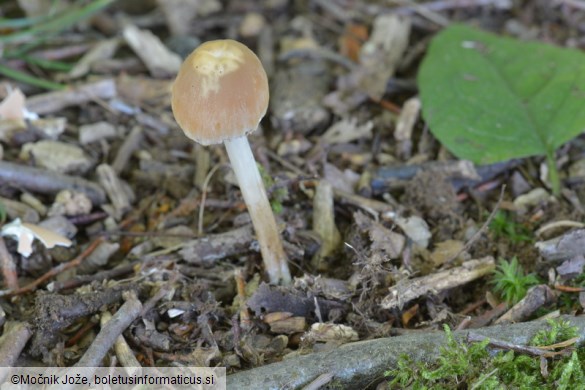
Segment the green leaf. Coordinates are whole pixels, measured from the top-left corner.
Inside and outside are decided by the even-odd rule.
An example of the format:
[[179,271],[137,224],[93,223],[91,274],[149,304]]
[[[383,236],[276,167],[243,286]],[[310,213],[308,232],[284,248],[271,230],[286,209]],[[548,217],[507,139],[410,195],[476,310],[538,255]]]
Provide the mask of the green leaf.
[[443,30],[432,42],[428,53],[421,67],[418,77],[424,117],[434,135],[457,157],[479,163],[492,163],[517,158],[539,155],[547,156],[555,193],[559,188],[554,159],[554,150],[582,132],[585,128],[585,55],[576,50],[564,49],[543,44],[523,42],[490,34],[466,26],[456,25]]

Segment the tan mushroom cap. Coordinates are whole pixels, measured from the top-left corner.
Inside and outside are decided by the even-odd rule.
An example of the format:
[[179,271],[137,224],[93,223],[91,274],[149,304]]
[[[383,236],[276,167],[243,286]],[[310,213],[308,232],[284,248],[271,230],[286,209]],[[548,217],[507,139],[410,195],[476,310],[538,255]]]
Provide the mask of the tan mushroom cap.
[[266,73],[259,59],[248,47],[234,40],[216,40],[203,43],[186,58],[181,67],[172,88],[172,109],[176,120],[187,136],[195,141],[204,145],[219,143],[229,139],[245,135],[255,130],[267,110],[269,99],[269,91]]

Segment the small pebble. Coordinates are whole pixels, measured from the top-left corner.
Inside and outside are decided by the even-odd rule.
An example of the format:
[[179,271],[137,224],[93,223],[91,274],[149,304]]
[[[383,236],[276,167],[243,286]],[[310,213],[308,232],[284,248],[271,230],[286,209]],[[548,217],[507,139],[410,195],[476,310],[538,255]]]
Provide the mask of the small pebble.
[[74,145],[56,141],[45,140],[34,143],[28,143],[24,145],[20,154],[20,158],[24,160],[34,159],[36,164],[53,171],[64,173],[86,173],[93,165],[93,161],[82,149]]

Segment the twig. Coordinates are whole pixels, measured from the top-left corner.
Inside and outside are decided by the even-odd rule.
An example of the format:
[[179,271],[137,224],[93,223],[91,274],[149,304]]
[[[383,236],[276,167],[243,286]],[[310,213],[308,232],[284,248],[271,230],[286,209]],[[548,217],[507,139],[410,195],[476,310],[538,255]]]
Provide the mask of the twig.
[[119,266],[115,268],[90,275],[80,275],[68,280],[50,283],[47,287],[47,291],[56,292],[66,290],[78,287],[84,284],[87,284],[93,281],[109,280],[133,272],[135,265],[136,267],[137,261],[129,264]]
[[109,99],[116,96],[116,88],[114,79],[105,79],[99,81],[83,85],[75,88],[41,94],[33,96],[27,99],[26,106],[29,111],[42,115],[50,114],[61,110],[70,106],[80,106],[97,98],[102,99]]
[[107,212],[101,211],[97,211],[92,213],[73,216],[68,217],[68,220],[75,225],[88,225],[98,221],[105,220],[108,216]]
[[12,256],[7,249],[3,237],[0,236],[0,262],[2,270],[2,274],[4,278],[5,284],[8,289],[15,290],[19,288],[18,282],[18,278],[16,270],[16,266],[14,260]]
[[387,203],[353,194],[345,191],[334,188],[334,193],[335,197],[340,198],[344,202],[351,204],[363,209],[369,213],[376,216],[379,211],[381,213],[386,212],[390,212],[396,210],[393,206]]
[[251,244],[254,240],[252,225],[248,225],[220,234],[209,235],[193,240],[187,241],[179,246],[180,249],[179,254],[186,262],[194,264],[211,265],[217,261],[226,257],[236,255],[241,255],[251,251]]
[[547,231],[552,229],[561,228],[584,228],[585,224],[580,222],[568,220],[562,220],[560,221],[556,221],[545,224],[538,229],[535,233],[536,236],[540,236]]
[[177,278],[177,273],[173,273],[169,279],[157,292],[144,303],[142,307],[142,311],[140,315],[142,317],[146,315],[149,311],[153,309],[158,302],[159,301],[166,296],[172,291],[175,282]]
[[449,265],[456,259],[464,252],[470,249],[471,247],[488,228],[495,216],[500,207],[505,191],[506,185],[502,185],[499,197],[497,202],[492,211],[484,223],[481,227],[465,244],[459,251],[444,263],[443,268]]
[[65,189],[82,192],[88,196],[94,205],[99,205],[105,203],[106,199],[105,191],[97,184],[79,177],[75,177],[44,169],[35,168],[7,162],[0,161],[0,185],[6,185],[44,194],[53,195]]
[[418,4],[411,0],[394,0],[411,8],[417,13],[423,17],[436,24],[442,27],[449,26],[450,22],[447,18],[429,8],[424,5]]
[[99,165],[96,169],[98,180],[108,196],[114,209],[115,218],[119,219],[127,212],[131,209],[131,203],[133,202],[134,194],[129,190],[124,187],[124,184],[118,176],[117,172],[108,164],[103,163]]
[[4,327],[4,331],[0,340],[0,367],[12,367],[16,362],[22,351],[32,334],[30,327],[27,323],[22,322],[8,321]]
[[[467,8],[490,6],[495,6],[504,9],[508,9],[512,6],[512,2],[508,0],[437,0],[431,2],[425,3],[424,7],[428,10],[436,12]],[[415,8],[408,6],[402,6],[391,11],[401,14],[411,14],[418,11]],[[575,0],[560,0],[558,1],[575,2]]]
[[237,302],[239,306],[240,321],[241,327],[247,330],[250,329],[252,323],[251,319],[246,302],[247,297],[246,296],[244,275],[242,269],[237,269],[235,272],[235,278],[237,290]]
[[[116,355],[123,367],[129,368],[132,367],[140,369],[141,365],[140,364],[134,355],[130,347],[121,333],[116,339],[114,344],[114,348]],[[113,318],[112,314],[108,311],[106,311],[101,314],[100,322],[103,329],[109,321]]]
[[329,372],[320,375],[316,378],[310,383],[307,386],[303,387],[303,390],[317,390],[322,388],[333,380],[334,376],[335,376],[333,372]]
[[131,157],[133,152],[137,149],[142,141],[143,137],[143,129],[139,126],[135,126],[128,135],[119,149],[117,154],[112,165],[115,172],[119,174],[123,171]]
[[542,284],[533,287],[528,290],[525,297],[517,303],[499,318],[494,322],[497,324],[515,322],[520,322],[530,317],[539,309],[556,301],[559,296],[547,285]]
[[97,324],[97,320],[93,317],[91,317],[84,326],[79,329],[73,336],[69,338],[65,344],[66,347],[69,348],[73,346],[79,342],[79,340],[86,336],[90,329],[91,329]]
[[19,295],[34,291],[36,287],[48,280],[64,271],[77,266],[105,240],[101,236],[90,243],[88,247],[80,254],[75,258],[69,262],[60,264],[47,272],[32,282],[15,290],[8,290],[0,291],[0,296],[10,296]]
[[555,284],[554,287],[554,289],[559,291],[572,293],[583,292],[585,291],[585,287],[576,287],[563,285],[559,284]]
[[265,153],[268,157],[282,165],[284,167],[290,170],[294,173],[300,176],[308,177],[312,175],[310,175],[293,164],[286,160],[281,157],[275,153],[268,149],[265,149]]
[[489,256],[480,259],[465,261],[462,266],[439,272],[426,276],[404,281],[390,288],[390,293],[381,301],[381,308],[390,309],[397,307],[401,307],[406,303],[419,297],[429,293],[435,293],[453,288],[467,283],[480,278],[492,272],[495,268],[495,261],[493,257]]
[[103,327],[83,356],[74,367],[96,367],[101,366],[101,362],[108,351],[114,344],[119,335],[140,315],[143,306],[136,296],[135,292],[131,291],[126,294],[126,302],[120,308]]
[[211,170],[207,175],[203,183],[202,189],[201,200],[199,209],[198,222],[198,235],[201,236],[203,235],[203,218],[205,207],[205,203],[207,195],[209,183],[212,177],[217,170],[225,166],[225,164],[221,164],[214,166]]
[[[467,337],[467,342],[481,342],[489,338],[489,342],[488,345],[492,347],[507,350],[512,350],[519,353],[527,354],[533,356],[537,356],[550,357],[561,354],[565,353],[564,351],[558,352],[551,352],[545,349],[537,347],[526,346],[513,343],[497,339],[497,338],[483,336],[474,332],[470,332]],[[576,340],[572,338],[573,344]]]

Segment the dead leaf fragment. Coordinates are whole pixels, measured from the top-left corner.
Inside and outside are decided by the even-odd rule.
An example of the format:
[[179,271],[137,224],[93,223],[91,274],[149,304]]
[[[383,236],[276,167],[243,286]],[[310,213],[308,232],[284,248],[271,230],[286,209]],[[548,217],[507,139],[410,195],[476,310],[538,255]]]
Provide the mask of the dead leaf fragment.
[[430,259],[437,268],[460,253],[464,246],[464,245],[461,241],[453,240],[446,240],[435,245],[435,249],[433,251],[430,255]]
[[360,212],[356,212],[354,215],[354,219],[356,223],[362,231],[367,232],[372,243],[370,247],[372,252],[370,256],[371,258],[380,256],[381,259],[388,260],[398,258],[405,246],[405,237],[402,235],[392,231],[381,224],[369,218],[364,214]]
[[342,54],[354,61],[357,62],[359,57],[359,53],[361,48],[363,44],[368,38],[368,29],[366,25],[360,24],[350,23],[346,28],[343,35],[340,39],[340,50]]
[[358,125],[357,118],[353,117],[352,118],[344,119],[334,124],[325,132],[321,138],[321,141],[328,144],[347,143],[362,138],[372,138],[373,121],[368,121],[364,124]]
[[22,223],[20,219],[16,217],[11,223],[4,225],[0,231],[1,236],[15,236],[18,242],[17,252],[27,258],[32,252],[32,243],[35,238],[42,242],[46,248],[50,249],[56,246],[60,246],[69,247],[72,243],[69,239],[40,226],[28,223]]
[[381,99],[385,92],[387,83],[394,73],[407,48],[410,34],[410,20],[393,14],[386,14],[378,16],[374,21],[372,33],[369,40],[362,46],[359,59],[362,66],[357,73],[360,87],[367,92],[370,97],[377,101]]
[[314,341],[346,343],[353,341],[358,341],[359,337],[356,331],[352,328],[348,326],[340,324],[318,323],[313,323],[307,337]]
[[3,119],[20,120],[24,120],[25,102],[25,96],[19,88],[14,88],[9,94],[0,104],[0,117]]
[[272,332],[279,334],[290,334],[304,332],[306,328],[306,318],[304,317],[297,316],[275,321],[270,324],[270,328]]

